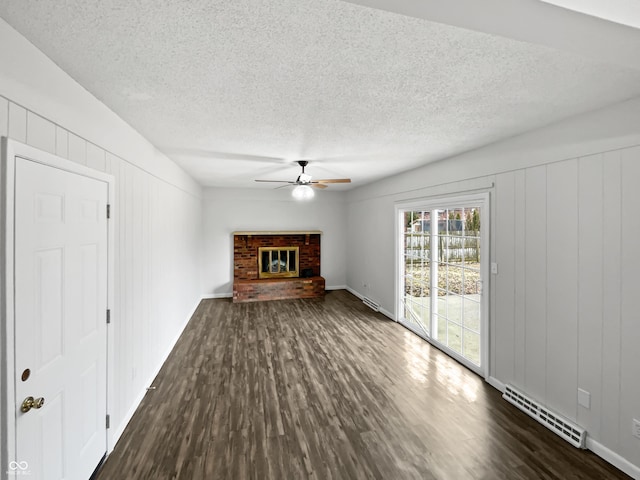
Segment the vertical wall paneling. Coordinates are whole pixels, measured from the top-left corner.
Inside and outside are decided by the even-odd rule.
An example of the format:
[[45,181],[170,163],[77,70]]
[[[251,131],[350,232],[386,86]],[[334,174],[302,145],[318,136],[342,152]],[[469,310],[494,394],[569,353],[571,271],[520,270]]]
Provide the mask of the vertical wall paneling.
[[109,152],[106,152],[105,159],[105,171],[110,172],[112,169],[112,163],[118,161],[118,157],[114,155]]
[[27,114],[27,124],[26,143],[30,145],[53,154],[56,154],[56,125],[50,121],[43,118],[29,111]]
[[125,239],[123,247],[126,253],[125,258],[124,280],[126,293],[125,300],[124,316],[122,319],[124,326],[124,335],[122,344],[126,346],[124,349],[124,358],[123,362],[127,367],[127,371],[123,372],[126,376],[127,381],[126,383],[125,398],[132,398],[134,395],[134,382],[135,374],[134,351],[138,340],[134,335],[134,303],[135,299],[133,274],[135,269],[135,255],[133,238],[134,224],[134,214],[133,177],[132,172],[134,167],[126,162],[124,170],[124,180],[125,190],[121,206],[124,211],[124,222]]
[[[160,211],[159,206],[159,197],[158,192],[159,182],[152,178],[150,193],[150,219],[149,223],[150,231],[150,238],[152,239],[151,248],[149,248],[150,277],[149,281],[150,295],[150,299],[157,298],[160,293],[157,287],[158,281],[159,267],[161,264],[159,256],[157,255],[158,245],[153,239],[157,238],[157,233],[156,229],[158,224]],[[157,326],[160,322],[160,310],[157,302],[152,301],[150,305],[150,330],[149,339],[152,358],[159,358],[160,354],[159,330]]]
[[9,101],[4,98],[0,96],[0,136],[8,136],[9,105]]
[[116,377],[121,378],[123,382],[115,392],[116,398],[115,404],[118,414],[118,418],[122,418],[126,413],[127,386],[129,382],[126,360],[126,317],[127,285],[125,279],[128,252],[125,241],[126,209],[125,187],[126,183],[126,162],[119,162],[116,181],[117,194],[115,212],[115,222],[118,228],[116,233],[118,249],[118,263],[116,279],[116,299],[117,313],[114,324],[114,336],[120,348],[116,351],[115,360]]
[[546,271],[547,259],[546,236],[547,225],[546,216],[547,212],[546,201],[546,166],[530,168],[526,170],[525,185],[525,228],[527,235],[525,250],[526,293],[525,298],[525,389],[530,395],[539,400],[546,399],[546,370],[547,306]]
[[602,398],[601,371],[602,360],[603,278],[603,163],[602,154],[580,159],[578,174],[578,263],[578,387],[591,393],[589,408],[578,405],[577,422],[593,435],[599,436]]
[[86,165],[87,141],[70,132],[68,140],[68,159],[80,164]]
[[[110,199],[113,215],[108,227],[114,230],[114,286],[111,322],[109,329],[109,349],[113,363],[109,371],[109,413],[111,417],[110,444],[118,438],[182,330],[201,296],[202,189],[177,165],[154,148],[148,141],[69,77],[65,78],[53,63],[25,49],[21,49],[20,63],[43,78],[55,75],[55,84],[31,82],[20,69],[16,70],[14,80],[28,88],[14,89],[12,98],[6,97],[10,82],[4,82],[5,91],[0,92],[0,134],[97,170],[112,173],[115,179],[115,198]],[[6,25],[0,29],[12,39],[5,52],[29,43]],[[153,225],[163,225],[163,231],[156,234],[152,231]],[[161,272],[161,280],[152,279],[152,273]],[[24,109],[24,103],[37,108]],[[152,307],[157,314],[151,317]]]
[[68,159],[68,145],[69,139],[68,141],[69,135],[67,130],[59,126],[56,126],[56,141],[55,154],[63,158]]
[[548,402],[556,407],[558,412],[575,421],[577,408],[577,331],[577,315],[578,287],[577,266],[579,242],[578,237],[578,216],[577,159],[549,165],[547,169],[547,293],[547,353],[546,386]]
[[146,380],[148,373],[152,371],[153,367],[151,359],[153,358],[151,348],[148,341],[151,330],[149,311],[151,300],[149,293],[149,286],[150,278],[149,274],[150,264],[150,248],[148,248],[152,241],[149,235],[149,227],[150,219],[149,210],[150,192],[149,185],[151,180],[147,174],[142,177],[143,182],[142,217],[143,221],[142,226],[142,238],[141,242],[143,247],[141,254],[144,265],[142,272],[141,284],[142,317],[144,321],[142,334],[144,353],[142,360],[142,369],[145,374],[142,378]]
[[199,293],[200,231],[202,206],[200,200],[148,174],[137,167],[107,152],[104,156],[104,168],[116,178],[116,197],[113,201],[113,220],[116,231],[115,241],[117,245],[115,263],[116,291],[112,327],[117,346],[115,350],[115,377],[117,386],[111,411],[117,429],[122,429],[140,400],[185,324],[185,311],[190,312]]
[[640,419],[640,308],[638,300],[640,293],[640,190],[638,186],[640,181],[640,147],[627,149],[622,152],[621,166],[622,180],[622,233],[621,252],[622,256],[621,281],[621,328],[622,332],[620,348],[621,379],[620,390],[621,394],[620,409],[620,438],[622,455],[640,463],[640,440],[632,436],[632,418]]
[[87,141],[86,148],[86,165],[91,168],[101,171],[105,172],[105,151],[101,148]]
[[26,143],[27,129],[27,113],[26,109],[12,102],[9,102],[8,136],[21,142]]
[[142,316],[142,291],[141,287],[142,275],[144,264],[141,233],[143,220],[142,215],[142,205],[144,194],[140,171],[136,168],[132,168],[130,172],[131,176],[130,190],[132,210],[132,222],[131,226],[132,234],[132,253],[135,260],[132,263],[132,281],[131,285],[132,291],[132,316],[130,320],[134,342],[132,346],[132,376],[134,391],[137,391],[136,387],[140,380],[137,376],[141,375],[139,371],[142,367],[143,349],[144,342],[143,331],[144,319]]
[[621,151],[604,153],[603,158],[603,245],[607,247],[603,251],[603,294],[602,361],[602,400],[601,441],[615,451],[619,449],[620,382],[621,322],[620,300],[621,296],[621,254],[622,198],[620,189],[621,185]]
[[514,364],[514,383],[522,388],[525,384],[525,299],[526,285],[525,258],[527,235],[525,228],[525,170],[519,170],[514,173],[515,189],[514,210],[514,255],[515,259],[514,284]]
[[[389,206],[406,198],[432,197],[462,190],[464,183],[493,175],[496,183],[492,190],[491,261],[498,263],[498,275],[491,275],[490,340],[491,376],[499,383],[513,382],[550,409],[576,421],[588,430],[588,447],[634,477],[640,479],[640,440],[632,436],[632,419],[640,419],[640,320],[640,212],[640,132],[637,127],[640,116],[640,99],[541,129],[347,192],[348,242],[348,286],[358,291],[369,275],[367,259],[376,257],[380,251],[392,252],[395,239],[382,228],[372,236],[371,225],[381,225]],[[578,406],[578,387],[590,393],[590,406]],[[393,291],[395,278],[379,279],[384,290]]]
[[515,218],[515,177],[513,172],[496,175],[496,207],[495,260],[498,264],[499,270],[494,283],[495,292],[494,343],[493,347],[495,351],[495,375],[505,383],[513,383],[514,373],[514,314],[515,310],[514,299],[515,271],[515,232],[514,228]]

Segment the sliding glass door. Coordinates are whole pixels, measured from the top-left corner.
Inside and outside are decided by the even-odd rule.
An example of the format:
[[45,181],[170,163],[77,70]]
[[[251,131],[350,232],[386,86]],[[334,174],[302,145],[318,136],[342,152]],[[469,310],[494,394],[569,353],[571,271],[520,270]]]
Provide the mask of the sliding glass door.
[[398,319],[405,326],[436,345],[474,370],[483,373],[486,338],[484,331],[484,277],[486,273],[486,258],[482,232],[487,219],[484,196],[413,205],[399,208],[399,263]]

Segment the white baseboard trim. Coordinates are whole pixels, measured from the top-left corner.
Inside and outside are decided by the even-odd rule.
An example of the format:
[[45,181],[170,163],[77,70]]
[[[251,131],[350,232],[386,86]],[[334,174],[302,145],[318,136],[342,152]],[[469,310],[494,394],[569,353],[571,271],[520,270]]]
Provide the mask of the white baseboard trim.
[[187,317],[185,321],[179,330],[175,338],[161,358],[162,359],[144,384],[145,386],[138,394],[132,403],[130,408],[118,426],[113,431],[110,438],[109,446],[111,447],[107,454],[111,453],[117,442],[121,437],[126,427],[135,413],[147,392],[147,387],[151,385],[163,366],[193,315],[197,309],[202,299],[199,299],[196,304]]
[[212,294],[203,294],[200,299],[211,299],[228,298],[232,298],[234,294],[230,293],[216,293]]
[[486,380],[489,384],[498,390],[502,393],[504,393],[506,388],[504,383],[501,382],[497,379],[495,377],[489,376]]
[[633,478],[639,480],[640,478],[640,467],[633,464],[631,462],[604,446],[587,435],[586,444],[586,448],[590,450],[595,454]]
[[345,285],[338,285],[336,286],[327,286],[326,285],[325,290],[345,290],[349,288]]

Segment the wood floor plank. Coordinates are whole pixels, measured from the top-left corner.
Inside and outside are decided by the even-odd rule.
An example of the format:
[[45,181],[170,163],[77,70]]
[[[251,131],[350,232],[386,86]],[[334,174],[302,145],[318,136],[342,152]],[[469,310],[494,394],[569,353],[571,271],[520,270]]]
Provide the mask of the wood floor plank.
[[127,479],[391,479],[620,479],[629,478],[588,451],[577,450],[503,400],[501,394],[472,373],[401,326],[368,309],[357,298],[344,291],[332,291],[324,299],[294,300],[234,304],[227,299],[204,300],[197,310],[115,448],[98,473],[96,480]]

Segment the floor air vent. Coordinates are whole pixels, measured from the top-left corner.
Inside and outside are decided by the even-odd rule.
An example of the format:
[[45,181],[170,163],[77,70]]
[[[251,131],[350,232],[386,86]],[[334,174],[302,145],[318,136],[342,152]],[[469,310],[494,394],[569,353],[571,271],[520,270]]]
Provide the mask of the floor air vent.
[[363,303],[375,311],[379,311],[379,309],[380,305],[367,297],[363,297]]
[[581,448],[585,448],[586,431],[585,430],[546,408],[511,385],[507,385],[503,394],[503,398],[563,438],[576,447]]

